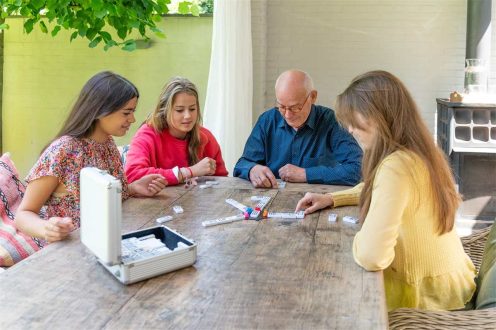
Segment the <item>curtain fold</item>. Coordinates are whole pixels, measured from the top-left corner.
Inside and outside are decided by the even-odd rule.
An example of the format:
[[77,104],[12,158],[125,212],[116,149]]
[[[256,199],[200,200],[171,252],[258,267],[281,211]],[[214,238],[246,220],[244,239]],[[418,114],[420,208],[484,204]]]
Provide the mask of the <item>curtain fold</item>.
[[246,140],[252,129],[252,100],[253,90],[251,16],[251,7],[250,0],[214,0],[214,9],[211,58],[206,98],[204,110],[204,126],[214,134],[220,145],[225,163],[230,175],[232,175],[234,165],[242,153]]

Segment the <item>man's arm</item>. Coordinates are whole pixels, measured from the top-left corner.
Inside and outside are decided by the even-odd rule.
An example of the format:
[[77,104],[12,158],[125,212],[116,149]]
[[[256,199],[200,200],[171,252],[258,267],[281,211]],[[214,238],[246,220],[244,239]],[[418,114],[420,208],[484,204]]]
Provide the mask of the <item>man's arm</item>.
[[336,122],[334,126],[327,142],[331,145],[332,155],[335,161],[334,166],[318,166],[306,168],[306,177],[308,183],[319,183],[345,185],[355,185],[359,183],[361,178],[361,170],[362,150],[354,138],[343,128]]
[[263,125],[261,122],[261,118],[259,118],[246,142],[244,150],[242,155],[234,167],[233,176],[242,178],[248,180],[250,179],[249,174],[251,169],[257,164],[266,165],[265,152],[265,147]]

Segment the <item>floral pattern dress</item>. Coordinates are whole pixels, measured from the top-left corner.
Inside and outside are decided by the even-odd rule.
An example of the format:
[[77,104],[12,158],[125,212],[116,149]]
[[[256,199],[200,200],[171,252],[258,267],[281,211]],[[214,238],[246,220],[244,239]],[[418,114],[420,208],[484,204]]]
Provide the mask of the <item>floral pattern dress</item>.
[[85,167],[96,167],[100,169],[108,171],[109,174],[121,180],[122,184],[122,195],[123,199],[129,198],[128,189],[128,184],[124,172],[119,152],[111,135],[108,140],[102,143],[86,138],[81,139],[68,136],[62,136],[54,141],[47,147],[31,170],[26,179],[28,183],[45,176],[54,176],[58,178],[60,184],[65,185],[66,193],[53,192],[46,203],[46,219],[56,216],[59,217],[71,217],[77,229],[80,225],[80,181],[79,177],[81,169]]

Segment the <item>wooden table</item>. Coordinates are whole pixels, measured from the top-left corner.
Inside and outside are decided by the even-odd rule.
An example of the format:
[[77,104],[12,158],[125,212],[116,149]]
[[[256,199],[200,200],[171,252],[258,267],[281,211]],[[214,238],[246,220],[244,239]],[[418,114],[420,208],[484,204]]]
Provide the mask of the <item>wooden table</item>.
[[382,272],[367,272],[354,263],[351,250],[353,238],[359,226],[341,222],[341,215],[357,215],[357,207],[348,207],[332,210],[340,215],[337,223],[329,223],[327,219],[329,209],[307,216],[302,220],[269,219],[261,221],[245,221],[205,228],[201,226],[201,221],[236,214],[237,210],[223,201],[227,198],[233,198],[246,205],[251,205],[250,195],[269,195],[273,197],[269,209],[275,212],[292,212],[297,202],[306,191],[327,192],[344,188],[324,185],[289,184],[283,189],[254,189],[249,182],[235,178],[216,178],[220,184],[212,188],[202,189],[198,187],[188,190],[181,186],[166,188],[157,198],[143,199],[130,199],[123,204],[123,232],[156,225],[155,218],[172,213],[172,205],[181,205],[185,211],[166,224],[198,242],[198,260],[193,266],[129,286],[122,285],[105,270],[91,253],[80,243],[78,233],[74,233],[69,240],[52,244],[29,258],[0,274],[0,328],[91,329],[153,329],[157,328],[188,329],[232,328],[293,329],[387,329],[387,317]]

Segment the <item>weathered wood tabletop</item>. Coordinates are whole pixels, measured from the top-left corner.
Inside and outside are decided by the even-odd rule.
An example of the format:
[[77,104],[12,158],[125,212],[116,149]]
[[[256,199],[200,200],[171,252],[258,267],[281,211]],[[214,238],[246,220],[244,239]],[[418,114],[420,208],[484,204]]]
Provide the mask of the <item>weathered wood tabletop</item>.
[[[157,225],[154,220],[161,215],[173,215],[175,219],[165,225],[177,230],[198,243],[198,260],[193,266],[127,286],[121,284],[97,262],[95,257],[81,244],[77,231],[68,240],[52,244],[29,258],[0,274],[0,329],[68,329],[154,329],[158,328],[187,329],[233,328],[240,329],[387,329],[387,317],[382,272],[366,272],[354,263],[352,255],[352,240],[359,226],[342,222],[342,215],[357,215],[357,207],[347,207],[331,210],[339,215],[337,223],[328,223],[329,209],[307,216],[303,220],[267,219],[260,221],[245,221],[205,228],[201,226],[201,221],[236,214],[237,210],[223,201],[227,198],[232,198],[246,205],[252,205],[251,195],[268,195],[273,197],[268,209],[275,212],[293,212],[297,202],[306,191],[329,192],[344,188],[333,186],[298,184],[289,184],[283,189],[255,189],[246,181],[235,178],[216,178],[220,185],[205,189],[197,187],[188,190],[181,186],[166,188],[158,197],[147,199],[130,199],[123,204],[123,232]],[[172,205],[182,205],[184,214],[175,215],[172,210]]]

